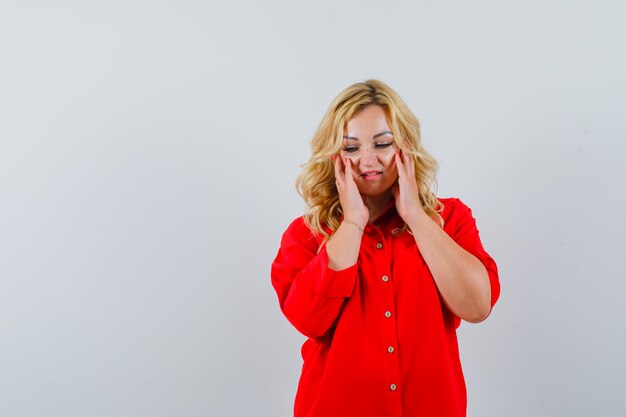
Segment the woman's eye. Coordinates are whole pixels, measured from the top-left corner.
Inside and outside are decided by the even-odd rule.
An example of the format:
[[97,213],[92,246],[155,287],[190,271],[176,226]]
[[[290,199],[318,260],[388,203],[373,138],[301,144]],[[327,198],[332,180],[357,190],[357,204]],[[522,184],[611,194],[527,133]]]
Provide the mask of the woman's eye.
[[354,146],[348,146],[343,148],[344,151],[350,153],[356,152],[358,149],[358,147]]
[[377,148],[386,148],[392,145],[392,142],[383,142],[381,143],[376,143],[375,146]]

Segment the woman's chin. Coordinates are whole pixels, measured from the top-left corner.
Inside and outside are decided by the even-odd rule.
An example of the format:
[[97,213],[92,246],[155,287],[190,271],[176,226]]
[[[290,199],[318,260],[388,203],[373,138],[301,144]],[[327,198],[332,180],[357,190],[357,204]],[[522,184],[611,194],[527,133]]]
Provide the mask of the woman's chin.
[[366,187],[362,187],[364,188],[359,187],[359,191],[362,196],[369,198],[379,198],[386,197],[391,195],[391,187],[384,188]]

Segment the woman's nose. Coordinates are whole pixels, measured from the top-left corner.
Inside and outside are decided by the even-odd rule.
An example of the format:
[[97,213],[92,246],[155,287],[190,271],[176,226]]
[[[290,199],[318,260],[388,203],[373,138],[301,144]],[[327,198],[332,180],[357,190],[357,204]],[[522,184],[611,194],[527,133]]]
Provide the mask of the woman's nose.
[[366,166],[370,166],[374,164],[376,159],[375,155],[373,151],[368,149],[363,149],[362,153],[360,156],[361,163]]

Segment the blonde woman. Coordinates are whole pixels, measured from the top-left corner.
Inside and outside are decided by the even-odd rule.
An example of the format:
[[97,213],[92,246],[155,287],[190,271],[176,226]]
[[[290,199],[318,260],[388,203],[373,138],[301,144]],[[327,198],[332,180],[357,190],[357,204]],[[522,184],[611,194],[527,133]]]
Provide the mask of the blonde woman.
[[416,417],[420,416],[457,417],[466,415],[466,391],[458,350],[456,332],[461,320],[476,323],[486,319],[498,298],[500,289],[496,264],[483,248],[471,210],[459,198],[437,198],[435,192],[437,163],[421,145],[419,122],[401,98],[387,85],[376,79],[348,86],[331,104],[312,140],[312,156],[297,181],[297,186],[308,207],[305,215],[293,221],[285,232],[271,271],[272,283],[277,293],[281,309],[289,321],[308,338],[302,347],[303,367],[295,402],[295,417]]

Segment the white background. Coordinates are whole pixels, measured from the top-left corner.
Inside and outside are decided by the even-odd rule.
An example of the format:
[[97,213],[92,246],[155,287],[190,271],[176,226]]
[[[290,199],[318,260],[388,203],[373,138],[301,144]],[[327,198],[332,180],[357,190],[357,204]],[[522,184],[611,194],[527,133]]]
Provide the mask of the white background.
[[309,140],[333,96],[351,83],[377,77],[395,88],[422,121],[425,147],[440,161],[439,195],[461,197],[474,211],[485,247],[499,264],[502,295],[489,320],[478,325],[463,324],[458,334],[468,387],[468,416],[626,416],[623,392],[626,385],[626,270],[624,259],[626,186],[624,112],[626,108],[625,3],[620,1],[398,1],[234,2],[218,6],[209,1],[2,2],[0,6],[0,416],[151,416],[290,416],[299,370],[301,336],[282,318],[268,272],[284,228],[304,209],[293,182],[309,153]]

